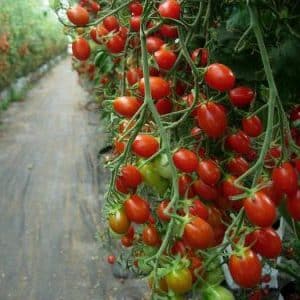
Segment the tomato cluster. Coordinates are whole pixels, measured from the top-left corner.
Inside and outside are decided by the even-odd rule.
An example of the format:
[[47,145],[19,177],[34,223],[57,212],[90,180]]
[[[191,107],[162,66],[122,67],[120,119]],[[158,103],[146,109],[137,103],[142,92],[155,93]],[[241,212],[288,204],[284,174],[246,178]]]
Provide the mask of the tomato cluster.
[[[232,279],[242,288],[255,289],[263,282],[263,264],[268,260],[275,262],[282,252],[282,238],[272,227],[284,212],[290,222],[300,221],[299,150],[299,106],[293,108],[289,116],[292,129],[291,135],[278,119],[278,125],[269,123],[273,116],[266,117],[270,104],[266,100],[264,90],[241,81],[229,66],[212,60],[209,45],[199,43],[195,49],[185,44],[184,24],[188,18],[186,3],[175,0],[151,1],[134,0],[118,9],[103,10],[86,9],[86,0],[66,11],[68,18],[74,25],[86,27],[73,43],[73,55],[77,60],[87,61],[98,48],[112,56],[115,67],[110,80],[101,78],[97,85],[104,89],[106,98],[102,107],[108,116],[113,149],[107,160],[107,167],[113,171],[105,209],[110,234],[118,239],[131,258],[126,263],[135,272],[148,278],[153,294],[172,299],[196,289],[207,299],[234,299],[231,293],[219,285],[223,280],[221,264],[227,262]],[[100,15],[97,23],[89,24],[91,11]],[[215,298],[208,293],[213,284],[215,288]],[[108,263],[114,263],[116,258],[109,256]],[[285,113],[281,118],[288,121],[288,117]],[[222,274],[216,279],[214,274]]]

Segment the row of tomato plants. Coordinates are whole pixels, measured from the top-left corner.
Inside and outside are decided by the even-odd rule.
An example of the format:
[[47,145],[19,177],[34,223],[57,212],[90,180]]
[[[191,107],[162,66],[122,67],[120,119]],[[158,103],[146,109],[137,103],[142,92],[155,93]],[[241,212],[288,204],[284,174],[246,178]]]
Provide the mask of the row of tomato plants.
[[[251,35],[252,46],[259,54],[261,75],[255,84],[248,84],[221,61],[214,61],[213,30],[223,24],[217,11],[220,7],[208,1],[180,1],[174,0],[152,1],[100,1],[82,0],[71,6],[57,3],[57,12],[68,33],[75,38],[72,45],[75,69],[95,85],[95,94],[103,99],[102,108],[108,121],[112,150],[106,157],[106,165],[112,172],[104,210],[110,236],[121,241],[123,249],[119,256],[109,255],[108,262],[113,264],[117,259],[139,276],[148,278],[153,299],[178,299],[188,294],[197,299],[200,294],[203,299],[234,299],[233,293],[221,284],[224,280],[222,265],[228,264],[230,275],[241,290],[238,298],[259,299],[268,295],[268,289],[261,289],[262,283],[268,283],[271,275],[263,272],[263,266],[267,265],[286,273],[295,280],[299,280],[299,253],[297,249],[300,215],[300,188],[299,184],[300,164],[299,154],[300,134],[299,130],[300,108],[292,95],[287,106],[281,101],[264,38],[264,32],[258,9],[260,0],[228,5],[227,10],[236,13],[247,12],[249,27],[241,36],[237,44],[243,44],[247,36]],[[274,228],[274,224],[283,216],[294,243],[285,243]],[[199,31],[205,36],[195,44],[193,40]],[[276,261],[279,256],[285,257],[283,264]],[[289,264],[291,259],[294,263],[293,268]]]

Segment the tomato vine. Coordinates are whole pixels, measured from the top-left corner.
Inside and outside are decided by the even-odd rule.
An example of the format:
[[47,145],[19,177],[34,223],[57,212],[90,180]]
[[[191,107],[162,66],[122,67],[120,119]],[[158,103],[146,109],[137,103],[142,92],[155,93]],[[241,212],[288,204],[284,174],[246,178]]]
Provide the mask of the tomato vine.
[[[219,286],[223,279],[222,266],[228,262],[230,275],[240,287],[255,289],[263,282],[263,265],[268,264],[267,259],[275,259],[282,254],[284,237],[280,237],[272,227],[279,215],[290,225],[289,231],[298,241],[300,212],[299,173],[300,115],[297,103],[299,92],[291,80],[288,91],[280,85],[279,63],[274,44],[281,41],[283,33],[289,36],[295,48],[299,46],[296,19],[299,6],[289,1],[209,1],[180,1],[174,0],[152,1],[99,1],[83,0],[70,6],[57,3],[56,10],[67,31],[74,39],[73,45],[74,65],[78,70],[90,62],[89,68],[83,75],[96,86],[94,94],[97,100],[102,99],[103,116],[109,123],[112,152],[108,156],[106,165],[112,172],[107,193],[104,213],[110,224],[109,235],[120,239],[126,253],[125,264],[139,276],[148,277],[153,299],[176,299],[189,291],[195,298],[200,292],[205,299],[226,299],[234,299],[232,293]],[[289,262],[287,258],[285,265],[269,262],[274,267],[284,271]],[[266,24],[277,30],[276,37],[266,31]],[[251,71],[243,69],[250,58],[254,59]],[[270,251],[267,239],[278,246]],[[82,46],[82,39],[94,41]],[[106,64],[113,66],[105,71]],[[297,254],[294,258],[300,267]],[[109,257],[110,264],[116,260]],[[289,98],[285,103],[281,97]]]

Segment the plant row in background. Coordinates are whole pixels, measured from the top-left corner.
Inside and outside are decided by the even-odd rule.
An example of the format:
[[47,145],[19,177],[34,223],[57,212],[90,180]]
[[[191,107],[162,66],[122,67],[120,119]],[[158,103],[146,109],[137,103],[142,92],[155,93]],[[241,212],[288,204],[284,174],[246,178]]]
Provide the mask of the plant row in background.
[[[277,299],[278,295],[271,294],[268,285],[273,275],[271,269],[279,270],[279,280],[285,277],[299,287],[300,255],[299,239],[300,229],[300,191],[299,180],[300,166],[299,151],[300,137],[299,126],[300,118],[298,73],[299,69],[299,3],[292,1],[209,1],[183,1],[173,0],[151,1],[99,1],[83,0],[76,3],[54,1],[53,5],[67,33],[74,38],[72,46],[75,67],[80,75],[93,85],[95,95],[102,100],[102,111],[107,123],[112,151],[106,158],[106,165],[112,173],[107,193],[104,212],[110,238],[119,239],[123,250],[108,257],[109,263],[115,263],[116,259],[139,277],[148,279],[152,299],[181,299],[187,297],[198,299],[239,299]],[[229,280],[224,282],[224,265],[240,290],[234,292]],[[283,236],[276,231],[279,221],[286,228]]]
[[38,0],[32,0],[24,1],[20,0],[12,1],[0,0],[0,25],[0,91],[10,86],[16,79],[25,75],[35,70],[44,63],[61,53],[67,48],[67,40],[61,31],[61,28],[57,22],[56,17],[52,10],[43,3],[45,2]]

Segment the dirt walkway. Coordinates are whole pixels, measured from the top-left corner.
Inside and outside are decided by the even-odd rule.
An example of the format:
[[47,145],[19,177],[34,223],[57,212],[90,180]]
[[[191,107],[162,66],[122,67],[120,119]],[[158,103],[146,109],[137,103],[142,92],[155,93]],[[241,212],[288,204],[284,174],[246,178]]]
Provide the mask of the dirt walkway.
[[96,114],[92,116],[82,108],[87,97],[77,83],[77,75],[71,72],[70,61],[64,60],[48,74],[28,93],[26,101],[13,104],[7,112],[2,115],[2,123],[0,131],[0,300],[69,300],[120,299],[112,293],[118,287],[111,275],[110,269],[105,262],[106,255],[100,253],[94,237],[99,219],[100,205],[96,153],[102,143],[101,136],[103,136],[95,124],[98,118]]

